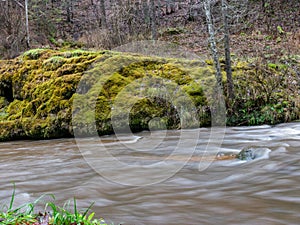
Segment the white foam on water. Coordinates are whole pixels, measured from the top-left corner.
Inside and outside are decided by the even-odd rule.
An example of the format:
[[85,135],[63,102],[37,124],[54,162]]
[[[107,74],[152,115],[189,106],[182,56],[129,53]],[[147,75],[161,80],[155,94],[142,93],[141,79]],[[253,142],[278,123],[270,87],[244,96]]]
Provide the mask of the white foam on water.
[[138,142],[138,140],[144,138],[140,136],[133,136],[133,139],[131,140],[122,140],[124,141],[120,140],[120,144],[121,143],[127,144],[134,143]]
[[[248,161],[250,160],[242,160],[236,159],[220,161],[220,164],[223,166],[234,166],[241,165],[241,164],[254,162],[259,160],[268,159],[269,159],[270,155],[270,154],[272,151],[268,148],[258,148],[253,150],[254,158],[255,159]],[[235,153],[236,155],[236,152]]]
[[235,166],[243,164],[247,162],[248,161],[244,160],[243,160],[236,159],[232,160],[229,162],[224,163],[223,166]]
[[276,149],[272,151],[272,155],[275,155],[287,152],[286,147],[280,147],[276,148]]
[[255,157],[253,161],[255,161],[265,159],[269,159],[270,154],[271,150],[268,148],[258,148],[260,149],[255,149],[254,152],[254,157]]
[[141,139],[144,137],[140,136],[131,136],[133,137],[127,136],[123,136],[125,137],[118,137],[114,139],[104,139],[106,138],[102,139],[100,138],[101,141],[104,141],[100,143],[102,144],[100,145],[107,146],[117,145],[124,144],[132,144],[136,143]]

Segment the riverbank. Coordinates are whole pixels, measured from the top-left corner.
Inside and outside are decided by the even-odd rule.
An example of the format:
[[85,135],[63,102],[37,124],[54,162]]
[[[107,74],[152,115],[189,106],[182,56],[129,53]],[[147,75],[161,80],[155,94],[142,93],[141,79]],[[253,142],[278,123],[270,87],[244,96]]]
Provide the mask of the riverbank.
[[[14,59],[0,61],[0,140],[39,139],[70,137],[74,135],[73,128],[75,127],[78,134],[84,136],[91,135],[91,130],[95,129],[101,135],[113,133],[115,128],[122,129],[128,123],[131,131],[140,131],[146,129],[177,129],[189,127],[210,126],[212,121],[215,82],[213,65],[211,60],[192,60],[152,57],[134,54],[105,51],[33,49]],[[235,91],[235,98],[230,100],[225,97],[226,114],[224,118],[227,125],[247,125],[274,124],[298,120],[300,115],[299,76],[294,68],[299,68],[300,62],[300,56],[295,55],[283,57],[281,61],[272,63],[265,63],[257,59],[240,60],[233,56],[233,75]],[[182,116],[190,116],[192,109],[197,117],[196,121],[191,119],[183,126],[181,122]],[[184,103],[187,108],[180,111],[175,106],[184,104],[178,100],[187,95],[190,103]],[[118,111],[113,109],[118,101]],[[180,94],[169,96],[179,90]],[[226,87],[225,71],[224,76],[224,87]],[[225,66],[221,60],[223,71]]]

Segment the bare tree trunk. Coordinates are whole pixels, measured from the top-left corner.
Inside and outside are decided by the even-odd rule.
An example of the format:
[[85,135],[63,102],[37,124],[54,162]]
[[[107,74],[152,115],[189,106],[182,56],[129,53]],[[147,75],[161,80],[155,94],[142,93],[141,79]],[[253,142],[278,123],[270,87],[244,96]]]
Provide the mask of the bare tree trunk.
[[264,14],[265,12],[265,0],[262,0],[261,4]]
[[72,23],[73,21],[73,16],[74,18],[73,12],[74,14],[73,9],[73,3],[72,1],[74,0],[67,0],[66,3],[67,18],[67,22]]
[[158,13],[158,17],[159,17],[164,14],[160,11],[164,11],[162,9],[162,1],[160,0],[155,1],[157,2],[157,7],[158,11],[157,9]]
[[29,26],[28,11],[28,0],[25,0],[25,19],[26,35],[26,42],[27,48],[30,48],[30,41]]
[[211,14],[211,10],[210,5],[211,1],[209,0],[204,0],[204,2],[203,3],[206,17],[209,35],[209,42],[212,55],[216,72],[215,76],[216,76],[217,83],[220,89],[221,87],[222,89],[222,77],[220,64],[219,60],[219,56],[216,44],[214,26],[213,28],[213,23]]
[[148,26],[150,21],[149,14],[150,14],[149,12],[149,8],[147,2],[148,1],[143,0],[142,3],[143,13],[144,21],[147,25],[148,28]]
[[171,14],[175,12],[175,7],[174,0],[167,0],[166,3],[166,14]]
[[193,0],[189,0],[188,3],[188,15],[187,16],[188,20],[191,20],[189,21],[194,20],[194,16],[192,12],[192,8],[194,3]]
[[230,52],[230,38],[229,33],[228,18],[228,6],[226,0],[222,0],[222,11],[224,30],[224,40],[225,60],[226,71],[227,81],[227,85],[228,97],[231,99],[235,98],[234,97],[234,89],[232,77],[231,57]]
[[107,28],[107,24],[106,13],[105,2],[104,0],[100,0],[101,16],[101,24],[102,28]]
[[154,0],[150,0],[151,15],[151,28],[152,38],[153,40],[157,40],[157,34],[156,19],[156,12]]

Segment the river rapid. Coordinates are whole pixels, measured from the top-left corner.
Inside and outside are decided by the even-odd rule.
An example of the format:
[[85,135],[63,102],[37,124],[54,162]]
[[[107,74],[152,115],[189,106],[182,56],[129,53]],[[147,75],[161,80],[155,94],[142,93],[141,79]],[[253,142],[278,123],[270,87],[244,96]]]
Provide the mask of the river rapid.
[[[214,135],[210,129],[200,128],[199,137],[195,142],[192,135],[187,135],[182,138],[180,131],[163,131],[143,132],[122,137],[110,136],[103,137],[100,144],[99,138],[85,138],[80,140],[68,139],[4,142],[0,144],[0,201],[8,204],[15,182],[16,190],[15,205],[33,201],[42,195],[48,193],[56,195],[55,203],[62,206],[65,202],[76,197],[78,208],[84,208],[95,202],[91,210],[96,212],[96,217],[102,217],[107,221],[116,224],[177,224],[201,224],[205,225],[228,224],[255,224],[259,225],[300,224],[300,123],[296,122],[274,126],[236,127],[226,127],[224,138],[216,152],[206,147]],[[235,154],[248,145],[262,152],[254,161],[224,160],[211,162],[206,154],[213,156],[218,152]],[[116,162],[108,160],[109,156],[99,154],[99,149],[110,151],[110,156],[128,167],[119,168]],[[193,153],[186,150],[190,142]],[[172,156],[172,151],[177,148],[178,155]],[[185,144],[180,145],[178,141],[179,136]],[[51,200],[51,197],[45,197],[44,201]],[[201,164],[209,167],[201,169]],[[147,168],[143,173],[139,168]]]

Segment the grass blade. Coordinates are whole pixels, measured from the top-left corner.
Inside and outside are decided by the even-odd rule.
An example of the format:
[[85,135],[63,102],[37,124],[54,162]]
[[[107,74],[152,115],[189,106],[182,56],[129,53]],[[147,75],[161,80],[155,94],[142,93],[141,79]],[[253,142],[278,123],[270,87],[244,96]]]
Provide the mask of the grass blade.
[[77,222],[78,220],[78,215],[76,203],[76,199],[75,196],[73,200],[74,202],[74,212],[76,219]]
[[94,204],[94,201],[86,210],[83,214],[83,217],[85,217],[88,212]]
[[15,186],[15,182],[13,185],[13,191],[12,196],[10,201],[10,205],[9,206],[8,211],[11,211],[13,206],[15,195],[15,191],[16,187]]

